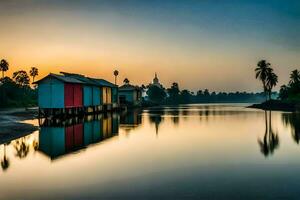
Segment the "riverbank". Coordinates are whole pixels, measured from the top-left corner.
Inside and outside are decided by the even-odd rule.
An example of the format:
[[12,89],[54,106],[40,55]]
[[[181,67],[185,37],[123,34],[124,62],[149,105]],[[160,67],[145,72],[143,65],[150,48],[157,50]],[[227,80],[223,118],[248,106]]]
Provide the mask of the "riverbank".
[[290,112],[297,112],[295,111],[299,110],[299,103],[294,102],[290,102],[278,100],[271,100],[258,104],[254,104],[248,107],[251,108],[255,108],[265,110],[283,111]]
[[12,140],[29,134],[37,130],[39,128],[38,127],[31,124],[25,123],[23,122],[26,120],[32,120],[38,117],[38,110],[35,108],[25,109],[27,108],[18,108],[16,109],[8,109],[0,110],[0,144],[6,143]]

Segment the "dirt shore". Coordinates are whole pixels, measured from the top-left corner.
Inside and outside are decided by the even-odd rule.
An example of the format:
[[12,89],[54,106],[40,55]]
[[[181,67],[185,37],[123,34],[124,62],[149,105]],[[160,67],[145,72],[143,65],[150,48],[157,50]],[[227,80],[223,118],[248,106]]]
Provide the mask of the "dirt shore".
[[0,144],[6,143],[12,140],[29,134],[34,132],[34,131],[38,130],[38,126],[36,126],[32,124],[24,123],[25,120],[32,120],[37,118],[38,113],[36,108],[31,108],[27,109],[23,108],[19,108],[15,109],[8,109],[0,110]]

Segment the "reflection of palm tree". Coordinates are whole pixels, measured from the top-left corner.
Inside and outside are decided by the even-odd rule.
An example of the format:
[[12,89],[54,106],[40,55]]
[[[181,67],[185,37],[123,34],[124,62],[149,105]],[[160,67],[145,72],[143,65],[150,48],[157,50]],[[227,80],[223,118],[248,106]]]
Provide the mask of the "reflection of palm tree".
[[294,140],[297,144],[299,144],[300,138],[300,114],[296,113],[283,113],[282,116],[282,120],[285,125],[290,125],[292,132],[291,133]]
[[272,121],[271,117],[272,115],[270,110],[269,113],[269,125],[268,122],[267,115],[267,111],[265,111],[265,132],[263,140],[259,139],[258,140],[258,141],[261,151],[266,157],[274,153],[274,151],[279,145],[279,139],[278,134],[273,131],[272,126]]
[[1,166],[3,171],[7,170],[9,167],[10,163],[8,157],[6,155],[6,144],[4,144],[4,152],[3,159],[1,161]]
[[28,154],[30,149],[29,146],[25,141],[25,137],[21,138],[15,141],[14,147],[17,153],[16,154],[17,157],[21,158],[25,158]]

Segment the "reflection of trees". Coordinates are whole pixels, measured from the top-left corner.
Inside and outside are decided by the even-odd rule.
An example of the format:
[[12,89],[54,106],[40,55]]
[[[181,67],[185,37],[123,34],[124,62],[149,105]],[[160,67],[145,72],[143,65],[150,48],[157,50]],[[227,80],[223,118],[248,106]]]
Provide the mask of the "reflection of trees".
[[15,140],[13,145],[16,151],[16,156],[20,158],[24,158],[28,155],[30,148],[29,144],[26,141],[26,137],[22,137],[24,138],[20,138],[16,140]]
[[150,115],[149,118],[150,122],[155,124],[156,134],[157,135],[158,135],[159,127],[160,123],[162,122],[162,118],[161,115]]
[[35,139],[32,144],[34,150],[37,151],[39,148],[39,142]]
[[261,151],[266,157],[274,153],[274,150],[279,147],[279,138],[277,133],[275,132],[274,131],[272,127],[272,121],[271,117],[272,117],[271,111],[269,111],[269,123],[268,125],[268,120],[267,111],[265,111],[265,132],[263,140],[259,139],[258,138],[258,143]]
[[175,125],[178,125],[179,123],[179,110],[177,109],[172,109],[170,112],[170,113],[172,116],[172,120]]
[[4,144],[4,152],[3,157],[1,161],[1,166],[3,171],[7,170],[9,168],[10,162],[6,154],[6,146],[8,145]]
[[291,127],[292,131],[291,133],[294,140],[297,144],[299,144],[300,138],[300,114],[298,113],[283,113],[282,115],[282,119],[283,123],[287,126],[288,125]]
[[162,108],[158,108],[150,110],[149,115],[149,119],[150,123],[154,123],[155,124],[156,134],[157,135],[158,135],[159,127],[159,126],[162,121],[162,117],[165,113],[165,110]]

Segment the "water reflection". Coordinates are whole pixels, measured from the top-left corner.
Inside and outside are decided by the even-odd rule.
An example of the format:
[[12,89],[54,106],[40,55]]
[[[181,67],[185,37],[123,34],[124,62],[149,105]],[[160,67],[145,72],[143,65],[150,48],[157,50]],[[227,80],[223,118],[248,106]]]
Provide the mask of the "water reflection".
[[131,131],[135,129],[141,125],[142,121],[142,111],[139,109],[135,109],[130,111],[122,112],[120,115],[120,127],[124,129],[124,130],[127,134]]
[[3,156],[1,160],[1,166],[3,171],[5,171],[9,168],[10,162],[10,161],[6,154],[6,148],[7,144],[4,144],[3,147]]
[[85,148],[91,144],[98,143],[102,141],[115,136],[118,135],[119,125],[119,116],[116,114],[112,114],[108,113],[110,114],[104,115],[90,116],[84,119],[75,118],[62,121],[58,120],[45,121],[43,125],[41,125],[39,137],[39,146],[38,150],[42,152],[48,156],[52,159],[56,159],[62,156],[76,151]]
[[273,154],[275,149],[277,149],[279,146],[279,137],[277,132],[275,132],[272,126],[272,111],[269,111],[269,119],[267,111],[265,111],[265,133],[263,139],[258,139],[258,143],[260,147],[261,152],[265,157],[269,156]]
[[291,129],[291,134],[294,141],[298,144],[299,144],[300,136],[300,113],[283,113],[282,116],[282,120],[285,125],[286,126],[290,126],[292,130]]
[[[226,199],[247,198],[249,194],[253,194],[250,199],[266,199],[266,194],[275,194],[270,199],[285,192],[284,197],[298,197],[294,192],[299,186],[300,178],[295,175],[300,165],[298,157],[299,149],[295,143],[299,143],[300,118],[298,114],[264,111],[248,109],[244,106],[198,105],[187,106],[155,108],[103,115],[89,116],[82,119],[78,118],[66,119],[40,120],[40,130],[32,134],[0,145],[0,155],[2,171],[0,175],[1,195],[6,199],[41,199],[45,197],[51,199],[89,199],[105,199],[109,197],[115,198],[126,196],[130,199],[137,199],[142,196],[148,197],[150,193],[155,197],[165,196],[170,199],[175,196],[181,198],[186,197],[186,191],[192,191],[194,196],[200,199],[208,199],[213,196],[219,199]],[[289,185],[288,189],[279,191],[283,182]],[[11,193],[15,188],[19,188],[17,192]],[[22,180],[26,180],[26,185],[22,184]],[[232,186],[238,189],[233,191]],[[157,185],[161,186],[158,191]]]

